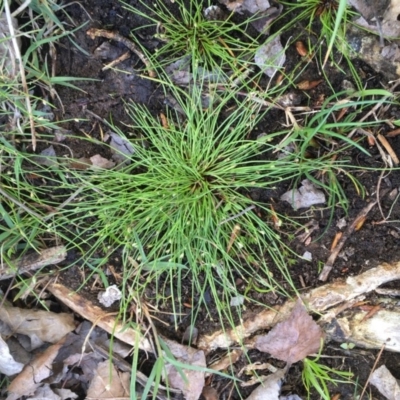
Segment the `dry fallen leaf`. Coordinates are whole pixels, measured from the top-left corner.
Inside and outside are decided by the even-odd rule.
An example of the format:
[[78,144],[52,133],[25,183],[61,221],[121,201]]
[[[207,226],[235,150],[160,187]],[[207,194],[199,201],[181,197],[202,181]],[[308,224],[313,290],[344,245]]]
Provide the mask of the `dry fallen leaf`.
[[[205,381],[205,372],[200,370],[181,369],[187,380],[183,379],[181,375],[173,365],[169,364],[166,367],[168,380],[172,388],[181,390],[184,395],[186,400],[198,400],[204,387]],[[206,368],[206,359],[203,351],[195,349],[191,347],[182,345],[173,341],[163,338],[163,340],[168,346],[171,352],[178,361],[184,364]]]
[[255,54],[255,62],[258,67],[268,76],[272,78],[275,74],[284,64],[286,60],[286,56],[282,45],[280,39],[279,35],[274,37],[274,38],[258,48]]
[[209,386],[205,386],[203,389],[202,394],[205,400],[219,400],[219,398],[217,390],[214,388]]
[[92,164],[91,169],[101,168],[104,169],[110,169],[114,167],[115,165],[115,163],[114,162],[103,157],[98,154],[97,154],[89,158]]
[[377,369],[372,373],[369,383],[376,387],[380,393],[384,396],[389,400],[400,400],[400,389],[399,385],[394,377],[390,372],[385,365],[383,365]]
[[75,399],[79,396],[77,394],[68,389],[63,389],[51,388],[49,384],[45,384],[38,388],[35,392],[32,397],[31,397],[26,400],[58,400]]
[[[358,18],[355,22],[360,25],[378,33],[381,30],[384,37],[398,37],[400,34],[400,26],[397,19],[400,12],[400,3],[396,0],[374,0],[373,2],[364,0],[347,0],[361,14],[362,18]],[[380,29],[376,22],[377,17],[380,21]]]
[[130,373],[123,373],[117,371],[114,365],[110,365],[110,363],[107,359],[106,361],[99,363],[95,373],[95,375],[89,386],[86,398],[99,399],[112,399],[125,397],[129,398],[130,378]]
[[0,373],[1,373],[7,376],[11,376],[16,374],[20,372],[24,366],[22,363],[15,361],[10,352],[9,348],[6,342],[0,337]]
[[6,400],[15,400],[23,396],[27,396],[32,395],[41,384],[41,382],[51,376],[53,372],[52,369],[52,364],[58,353],[65,341],[65,337],[57,343],[49,347],[42,353],[36,356],[36,357],[31,363],[27,364],[21,372],[11,383],[8,388],[8,396]]
[[267,335],[259,336],[256,341],[255,346],[259,351],[270,353],[272,357],[286,362],[292,364],[303,359],[310,354],[317,352],[319,350],[323,333],[319,326],[308,313],[301,301],[299,299],[288,318],[274,327]]
[[297,88],[301,90],[310,90],[314,88],[320,84],[324,80],[316,80],[312,81],[306,80],[304,80],[297,84]]
[[246,400],[279,400],[279,394],[281,390],[281,383],[283,379],[285,374],[285,370],[279,370],[272,374],[267,376],[263,381],[250,395]]
[[295,210],[302,208],[307,208],[313,205],[325,203],[326,199],[323,191],[317,189],[315,185],[311,182],[306,179],[301,182],[302,186],[298,189],[292,189],[285,193],[281,196],[281,200],[289,202]]
[[10,327],[14,333],[19,333],[29,336],[32,342],[38,342],[38,338],[41,342],[56,343],[68,333],[74,330],[75,328],[74,318],[72,314],[62,313],[54,313],[42,310],[36,310],[22,309],[15,307],[2,307],[0,310],[0,319]]
[[376,0],[372,1],[362,0],[347,0],[348,4],[354,7],[365,19],[370,20],[376,17],[382,16],[388,7],[391,0]]

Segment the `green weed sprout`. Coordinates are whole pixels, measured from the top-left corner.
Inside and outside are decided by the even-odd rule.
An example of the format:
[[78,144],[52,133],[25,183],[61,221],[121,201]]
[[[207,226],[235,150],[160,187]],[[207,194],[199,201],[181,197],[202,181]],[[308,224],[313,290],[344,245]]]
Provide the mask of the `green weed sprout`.
[[323,400],[331,400],[331,398],[327,384],[332,384],[336,386],[339,383],[346,383],[353,384],[350,380],[353,376],[353,373],[349,372],[336,370],[320,363],[319,362],[320,355],[314,359],[304,358],[303,363],[302,380],[307,393],[307,398],[310,399],[311,390],[312,388],[316,390]]
[[174,11],[161,0],[157,0],[150,6],[141,2],[146,11],[142,11],[128,4],[123,2],[125,8],[137,15],[149,21],[149,25],[159,32],[155,36],[165,43],[156,51],[155,56],[148,54],[154,65],[163,66],[189,55],[201,67],[219,74],[223,71],[238,74],[243,73],[248,67],[248,62],[253,62],[254,54],[259,44],[256,40],[246,33],[246,28],[255,17],[251,17],[240,23],[232,22],[233,13],[226,20],[208,20],[204,15],[204,9],[212,3],[196,0],[185,3],[181,0],[176,0],[173,5]]

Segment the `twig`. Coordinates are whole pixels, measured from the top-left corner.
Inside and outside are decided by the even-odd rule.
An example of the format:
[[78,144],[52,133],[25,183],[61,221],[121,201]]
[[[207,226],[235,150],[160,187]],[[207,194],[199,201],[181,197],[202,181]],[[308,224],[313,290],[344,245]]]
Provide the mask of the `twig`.
[[[350,276],[344,281],[338,281],[320,286],[302,294],[302,298],[308,306],[309,309],[316,313],[322,313],[326,312],[331,315],[330,310],[338,305],[351,301],[361,295],[372,292],[378,287],[388,282],[400,279],[400,262],[395,262],[390,264],[384,263],[375,268],[370,269],[357,276]],[[284,304],[266,308],[262,310],[256,315],[253,314],[242,320],[235,326],[230,329],[224,329],[208,334],[205,333],[200,335],[197,342],[197,348],[203,350],[208,353],[218,348],[225,348],[233,346],[236,342],[249,348],[252,342],[254,345],[254,338],[253,334],[258,331],[263,331],[271,328],[288,317],[293,309],[295,302],[292,300],[287,300]],[[252,336],[252,339],[244,340]]]
[[5,265],[1,262],[0,276],[0,280],[4,280],[13,277],[17,274],[21,274],[47,266],[47,265],[59,263],[65,259],[67,255],[67,250],[63,245],[54,247],[42,250],[39,254],[35,253],[25,255],[19,259],[11,262],[11,266]]
[[378,363],[381,357],[383,351],[385,347],[385,343],[383,343],[381,348],[378,354],[371,371],[366,382],[360,395],[359,400],[362,400],[363,395],[364,395],[368,384],[372,375],[375,370]]
[[362,220],[376,204],[378,200],[375,200],[362,209],[361,211],[353,221],[348,227],[335,247],[331,253],[320,274],[318,279],[322,281],[326,281],[333,267],[333,265],[337,257],[350,235],[352,234],[360,220]]
[[48,286],[48,291],[68,307],[84,319],[86,319],[100,327],[108,333],[113,335],[117,338],[132,346],[137,346],[138,348],[151,353],[153,350],[152,346],[147,338],[143,337],[142,335],[132,328],[124,326],[124,324],[102,309],[72,290],[61,284],[57,283],[53,283]]
[[141,61],[145,64],[148,70],[150,78],[154,78],[156,75],[154,70],[153,70],[149,61],[140,49],[131,41],[127,38],[121,35],[117,32],[109,31],[102,29],[91,28],[86,33],[93,39],[97,37],[103,37],[112,40],[118,41],[122,43],[129,49],[139,57]]
[[[333,265],[338,255],[349,237],[353,232],[357,226],[360,221],[365,218],[372,208],[377,204],[378,200],[374,200],[361,210],[361,211],[349,226],[343,234],[341,238],[334,249],[331,253],[327,261],[324,266],[322,271],[319,276],[318,279],[322,281],[326,281],[333,267]],[[386,190],[383,194],[383,197],[387,192]]]
[[252,205],[246,208],[242,211],[220,222],[219,225],[221,225],[225,224],[225,223],[237,218],[243,215],[249,211],[250,211],[256,207],[255,205]]
[[116,59],[112,61],[108,64],[105,65],[102,69],[103,71],[111,68],[120,63],[124,61],[130,57],[130,55],[129,51],[128,51],[124,53]]

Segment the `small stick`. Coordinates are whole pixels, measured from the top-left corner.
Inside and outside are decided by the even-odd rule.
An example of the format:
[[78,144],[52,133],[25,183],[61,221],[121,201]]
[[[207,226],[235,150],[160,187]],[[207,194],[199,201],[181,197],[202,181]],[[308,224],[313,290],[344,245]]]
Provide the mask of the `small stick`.
[[240,225],[236,223],[232,231],[229,242],[227,246],[227,249],[226,251],[228,254],[231,249],[233,244],[241,229]]
[[128,51],[124,53],[116,59],[112,61],[108,64],[103,67],[102,69],[103,71],[111,68],[120,63],[124,61],[130,57],[130,53]]
[[102,29],[91,28],[86,32],[92,40],[96,37],[103,37],[112,40],[118,41],[122,43],[130,50],[137,55],[140,59],[146,66],[148,70],[150,78],[155,78],[156,74],[151,67],[151,63],[149,61],[140,49],[131,41],[127,38],[121,35],[117,32],[109,31]]
[[250,211],[256,207],[255,205],[252,205],[246,208],[242,211],[237,214],[234,215],[226,219],[219,223],[219,225],[222,225],[229,221],[230,221],[239,217],[243,215],[249,211]]
[[368,384],[374,371],[375,371],[377,365],[380,359],[382,354],[385,347],[385,343],[383,343],[381,348],[378,354],[371,371],[360,395],[359,400],[362,400],[363,395],[364,395]]
[[9,264],[16,266],[14,267],[6,265],[1,262],[0,269],[0,280],[4,280],[13,277],[17,274],[21,274],[41,268],[51,264],[56,264],[62,261],[66,258],[67,254],[67,250],[63,245],[54,247],[42,250],[39,254],[35,253],[27,254],[22,257],[18,260],[13,261]]
[[362,209],[361,211],[349,226],[343,234],[341,238],[332,252],[324,266],[322,271],[319,276],[318,279],[322,281],[326,281],[333,267],[333,265],[338,255],[349,237],[353,232],[356,228],[358,224],[362,219],[366,217],[370,210],[379,202],[375,200]]
[[394,164],[398,165],[399,164],[399,160],[395,152],[392,147],[384,136],[380,134],[378,134],[377,137],[380,142],[389,154]]

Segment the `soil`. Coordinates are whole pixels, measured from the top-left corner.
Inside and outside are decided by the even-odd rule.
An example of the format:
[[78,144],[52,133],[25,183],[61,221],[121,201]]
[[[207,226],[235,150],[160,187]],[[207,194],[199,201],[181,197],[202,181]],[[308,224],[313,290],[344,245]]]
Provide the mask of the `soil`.
[[[75,158],[88,157],[98,154],[109,158],[108,148],[75,139],[85,134],[98,138],[109,129],[101,120],[111,120],[122,129],[130,122],[124,107],[126,102],[132,101],[144,104],[157,114],[165,109],[165,95],[157,83],[139,75],[143,65],[137,55],[130,53],[130,58],[118,65],[118,70],[111,69],[103,70],[105,60],[97,56],[98,48],[102,43],[109,42],[108,61],[117,58],[128,50],[122,43],[101,38],[91,39],[86,33],[89,28],[95,27],[116,31],[127,38],[133,29],[146,25],[146,21],[125,10],[118,0],[89,0],[80,3],[74,2],[64,8],[77,26],[83,26],[74,32],[74,41],[80,49],[65,38],[58,44],[57,67],[57,76],[70,76],[89,79],[73,82],[81,91],[65,87],[56,87],[60,101],[56,103],[56,114],[59,121],[68,121],[61,124],[62,128],[73,133],[75,137],[64,142],[72,152]],[[313,234],[311,243],[298,240],[301,233],[281,232],[291,235],[290,245],[299,255],[307,251],[312,252],[312,261],[297,261],[290,267],[295,285],[305,291],[322,284],[318,277],[321,267],[328,257],[335,234],[340,230],[336,224],[341,220],[352,221],[368,203],[378,198],[384,217],[391,212],[390,221],[396,221],[386,224],[378,206],[373,207],[362,227],[351,234],[335,263],[328,280],[343,279],[350,275],[356,275],[383,262],[397,261],[399,256],[400,218],[400,205],[390,191],[400,188],[400,175],[398,171],[381,173],[378,169],[384,166],[377,146],[369,146],[365,139],[360,143],[371,153],[369,157],[355,149],[344,155],[356,165],[371,167],[368,172],[355,170],[354,175],[364,187],[365,195],[361,196],[345,173],[337,175],[349,200],[348,214],[339,204],[332,209],[317,207],[295,211],[287,203],[280,201],[280,196],[292,187],[293,182],[285,182],[274,190],[253,193],[253,199],[273,204],[276,211],[296,219],[303,224],[314,220],[318,227]],[[363,386],[375,362],[378,351],[355,349],[349,351],[341,349],[338,343],[327,343],[324,349],[322,362],[334,368],[353,371],[358,381],[358,385]],[[332,94],[332,89],[342,91],[345,80],[351,80],[351,76],[339,54],[334,56],[343,70],[332,65],[327,67],[326,72],[329,82],[325,80],[315,88],[305,91],[293,89],[291,93],[297,100],[298,105],[314,107]],[[71,289],[80,288],[80,293],[96,302],[97,291],[93,290],[90,283],[82,287],[82,268],[78,265],[60,272],[60,280]],[[236,388],[227,380],[216,376],[210,384],[218,390],[221,398],[239,399],[247,397],[255,387]],[[379,74],[361,60],[355,60],[354,63],[365,87],[382,88],[386,81],[384,75]],[[181,342],[185,329],[189,326],[192,309],[188,308],[177,329],[172,320],[162,314],[158,315],[168,324],[158,327],[166,336]],[[295,393],[304,398],[306,394],[301,381],[301,364],[296,364],[290,369],[282,390],[283,395]],[[285,112],[278,110],[271,110],[259,125],[256,134],[272,132],[282,127],[286,120]],[[270,362],[279,367],[279,363],[256,350],[252,350],[232,367],[235,375],[249,362]],[[399,355],[384,351],[378,365],[385,364],[396,378],[400,379],[400,360]],[[221,328],[204,310],[200,310],[196,324],[202,334]],[[159,45],[151,29],[145,27],[135,33],[145,47],[153,49]],[[351,385],[339,384],[330,388],[331,395],[340,394],[340,399],[354,399],[355,387]],[[320,72],[316,64],[311,62],[300,76],[299,81],[320,79]],[[287,50],[286,70],[289,70],[302,61],[293,44]],[[284,300],[271,295],[247,294],[274,306]],[[120,256],[117,248],[109,261],[118,273],[121,267]],[[392,106],[383,118],[400,118],[400,107]],[[400,138],[390,138],[390,143],[396,153],[400,155]],[[64,146],[55,146],[57,154],[62,156],[67,153]],[[287,42],[291,36],[299,36],[291,32],[285,32],[281,42]],[[385,399],[376,391],[370,388],[373,399]],[[172,313],[171,304],[166,304],[160,311]],[[190,282],[182,282],[182,286],[188,285],[187,294],[190,303]],[[49,144],[40,142],[37,151],[43,150]],[[142,7],[137,0],[129,2],[136,7]],[[71,253],[67,261],[69,265],[76,255]],[[149,298],[156,289],[149,286]],[[251,306],[247,314],[258,312]],[[382,135],[390,128],[380,127]],[[320,398],[314,394],[311,399]],[[321,173],[320,179],[325,179]]]

